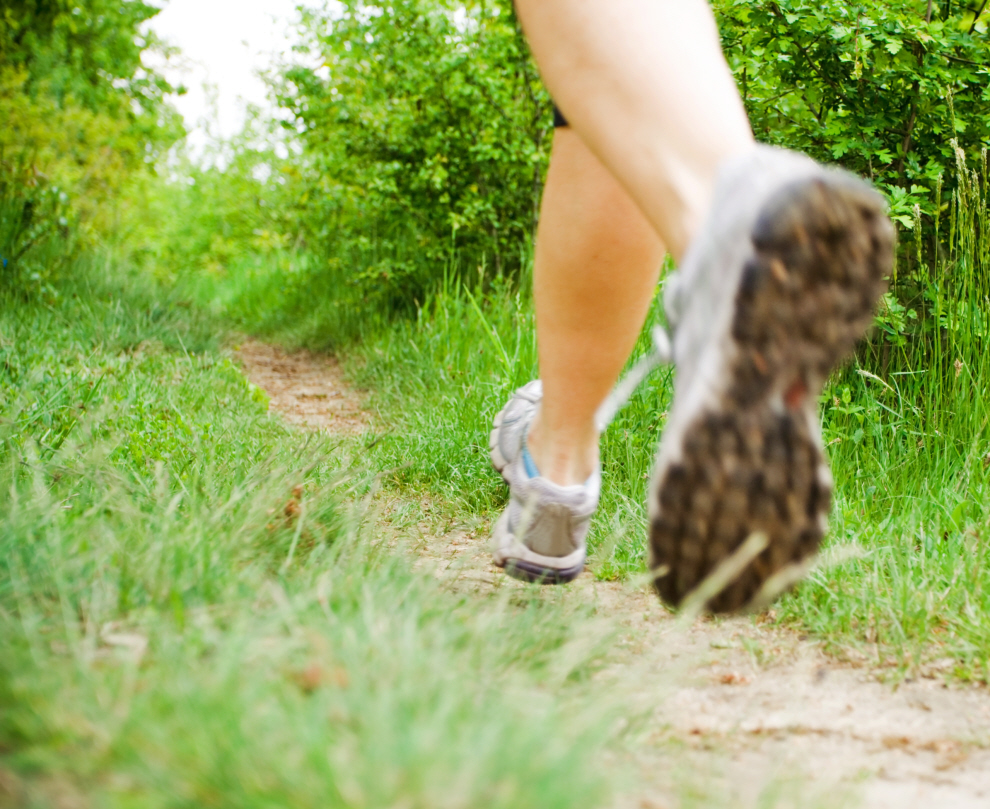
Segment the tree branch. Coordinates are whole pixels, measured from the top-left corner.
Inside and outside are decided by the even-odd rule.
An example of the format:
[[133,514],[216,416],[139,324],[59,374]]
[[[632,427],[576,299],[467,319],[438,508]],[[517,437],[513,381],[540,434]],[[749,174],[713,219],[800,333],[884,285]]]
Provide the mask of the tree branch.
[[973,22],[969,29],[968,34],[972,35],[975,29],[977,23],[986,7],[988,0],[983,0],[983,1],[979,9],[975,14]]
[[[912,143],[913,135],[913,130],[916,121],[917,105],[916,101],[912,100],[909,117],[905,127],[905,132],[901,147],[901,155],[898,166],[898,172],[906,184],[906,160]],[[913,87],[912,96],[916,99],[918,90],[918,82],[916,81]]]
[[948,60],[958,62],[969,65],[984,68],[990,67],[990,65],[988,65],[948,54],[943,53],[942,56]]

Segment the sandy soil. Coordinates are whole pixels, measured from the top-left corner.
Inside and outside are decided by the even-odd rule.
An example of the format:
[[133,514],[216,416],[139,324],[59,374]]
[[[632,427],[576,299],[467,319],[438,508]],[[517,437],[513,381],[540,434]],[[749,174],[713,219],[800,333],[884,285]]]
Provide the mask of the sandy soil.
[[[641,720],[616,765],[633,767],[635,787],[621,797],[614,809],[667,809],[690,806],[775,807],[867,807],[871,809],[990,809],[990,691],[949,685],[933,670],[926,678],[886,685],[868,665],[853,666],[825,656],[817,644],[749,617],[706,619],[685,626],[650,593],[621,584],[598,582],[586,573],[569,588],[621,626],[619,640],[597,679],[604,693],[622,689]],[[290,354],[254,341],[244,343],[236,353],[250,380],[270,394],[272,409],[299,426],[350,434],[364,430],[368,423],[358,393],[348,388],[334,359],[302,353]],[[484,537],[467,528],[439,534],[426,519],[419,527],[420,565],[459,588],[488,591],[501,586],[519,586],[491,564]]]
[[338,362],[332,357],[302,352],[288,353],[277,347],[253,340],[247,340],[236,347],[236,354],[250,381],[265,391],[270,399],[269,406],[292,424],[316,430],[327,430],[344,435],[359,433],[368,427],[367,413],[362,412],[359,394],[344,382]]

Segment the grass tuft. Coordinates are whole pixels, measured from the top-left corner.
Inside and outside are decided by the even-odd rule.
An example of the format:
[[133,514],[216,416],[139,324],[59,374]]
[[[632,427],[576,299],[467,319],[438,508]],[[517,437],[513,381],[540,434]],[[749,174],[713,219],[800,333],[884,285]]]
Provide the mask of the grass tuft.
[[15,806],[73,802],[97,806],[589,807],[602,805],[615,784],[596,765],[614,727],[607,702],[588,710],[586,690],[609,636],[586,608],[521,590],[485,600],[448,591],[439,581],[411,570],[411,556],[378,528],[368,506],[374,478],[327,436],[306,436],[282,426],[220,350],[215,334],[196,330],[193,314],[182,308],[148,308],[154,291],[125,293],[108,282],[65,290],[55,305],[17,303],[0,312],[0,744],[0,782]]

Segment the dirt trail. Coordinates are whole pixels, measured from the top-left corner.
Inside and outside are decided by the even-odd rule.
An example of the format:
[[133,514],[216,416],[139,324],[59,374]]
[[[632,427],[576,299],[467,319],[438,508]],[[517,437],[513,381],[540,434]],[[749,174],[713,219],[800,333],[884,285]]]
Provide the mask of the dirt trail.
[[268,393],[270,409],[279,413],[292,424],[316,430],[326,430],[345,435],[360,433],[368,424],[367,414],[362,411],[359,394],[345,383],[338,362],[331,357],[303,352],[288,353],[277,347],[253,340],[246,340],[236,348],[236,353],[251,382]]
[[[599,677],[602,690],[624,689],[647,718],[627,756],[637,771],[637,789],[621,797],[615,809],[673,809],[687,793],[699,796],[692,806],[838,807],[861,806],[871,809],[987,809],[990,805],[990,693],[985,689],[948,686],[935,675],[894,686],[881,683],[870,667],[845,664],[824,655],[816,644],[745,617],[698,621],[686,628],[650,594],[621,584],[597,582],[586,573],[571,588],[578,597],[589,599],[622,627],[621,637]],[[294,424],[348,434],[361,431],[368,423],[357,393],[347,386],[334,359],[304,353],[290,354],[251,340],[240,347],[237,354],[250,380],[270,394],[272,408]],[[457,586],[489,591],[496,586],[517,586],[491,564],[484,539],[464,528],[437,537],[423,525],[421,564]]]

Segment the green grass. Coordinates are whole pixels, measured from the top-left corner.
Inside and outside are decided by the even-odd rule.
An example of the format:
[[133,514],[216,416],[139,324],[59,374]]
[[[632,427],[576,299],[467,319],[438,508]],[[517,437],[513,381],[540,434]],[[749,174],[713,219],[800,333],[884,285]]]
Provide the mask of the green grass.
[[[835,653],[868,659],[902,677],[934,662],[959,679],[987,682],[990,677],[990,570],[984,538],[990,524],[990,498],[987,487],[990,358],[986,312],[990,307],[990,226],[984,153],[975,172],[960,163],[960,189],[948,200],[942,230],[949,229],[948,248],[930,264],[910,233],[872,338],[849,364],[835,373],[823,394],[823,428],[837,487],[824,565],[774,609],[780,621],[824,640]],[[492,417],[513,389],[537,374],[533,314],[526,283],[480,278],[474,289],[445,282],[408,318],[369,306],[376,316],[349,322],[341,313],[362,311],[348,292],[346,268],[338,264],[330,274],[315,272],[316,287],[304,283],[305,269],[287,274],[255,265],[198,290],[204,300],[224,300],[223,314],[246,329],[254,326],[284,342],[341,349],[353,378],[368,389],[387,426],[373,458],[397,489],[431,494],[452,519],[492,519],[504,504],[505,490],[487,460],[487,437]],[[649,471],[670,395],[670,371],[660,371],[641,388],[605,434],[603,445],[604,491],[590,539],[591,567],[601,579],[625,578],[644,571],[645,501]],[[646,327],[662,317],[656,304]],[[645,328],[636,353],[648,347]]]
[[411,558],[375,528],[368,506],[374,471],[354,465],[361,448],[285,429],[221,351],[211,325],[137,280],[85,282],[109,272],[102,266],[60,289],[55,303],[3,301],[0,319],[0,788],[5,805],[180,806],[600,807],[616,778],[596,765],[614,734],[609,702],[588,700],[589,678],[607,645],[608,633],[591,621],[590,610],[566,599],[515,589],[488,599],[459,595],[410,568]]
[[[303,253],[244,253],[221,275],[195,275],[167,292],[112,260],[73,269],[71,281],[0,301],[0,784],[23,807],[85,802],[98,806],[601,806],[624,778],[621,767],[598,767],[625,743],[615,729],[622,704],[596,690],[592,676],[609,657],[609,628],[566,590],[503,589],[488,597],[459,595],[420,571],[372,506],[379,481],[400,498],[428,495],[435,516],[483,525],[502,509],[506,490],[486,458],[488,425],[511,391],[537,373],[533,313],[525,282],[479,277],[474,287],[444,281],[429,298],[406,307],[360,296],[343,261],[327,265]],[[837,485],[823,565],[774,607],[777,621],[823,640],[834,653],[865,659],[901,678],[931,665],[959,681],[990,680],[990,527],[986,312],[990,302],[990,235],[984,181],[973,179],[947,211],[952,248],[931,267],[919,260],[901,270],[875,336],[829,383],[823,396],[823,427]],[[341,352],[352,379],[369,390],[380,431],[344,441],[292,431],[267,413],[265,395],[251,386],[220,348],[229,328]],[[670,396],[670,371],[660,371],[640,388],[603,437],[605,488],[590,540],[592,570],[601,579],[627,579],[643,572],[647,478]]]
[[[947,435],[928,434],[902,398],[860,374],[854,364],[836,375],[824,393],[823,429],[832,457],[836,494],[825,559],[832,559],[775,608],[780,621],[826,640],[834,652],[867,658],[904,676],[935,660],[951,659],[950,671],[959,678],[987,681],[990,648],[990,552],[981,536],[987,532],[990,508],[984,461],[990,442],[964,425]],[[487,435],[493,417],[512,389],[535,374],[531,307],[519,297],[496,289],[487,297],[483,320],[466,292],[448,293],[429,302],[416,322],[400,322],[352,352],[355,377],[374,392],[374,400],[391,422],[378,456],[383,468],[395,468],[395,484],[432,493],[456,514],[494,517],[504,503],[505,490],[487,459]],[[591,566],[600,579],[626,578],[644,571],[648,477],[670,395],[669,371],[659,371],[643,386],[607,431],[603,443],[604,490],[589,541]],[[983,389],[960,382],[959,406],[983,407]],[[488,335],[498,333],[505,354]],[[645,331],[638,350],[646,351]],[[849,405],[841,402],[849,387]]]

